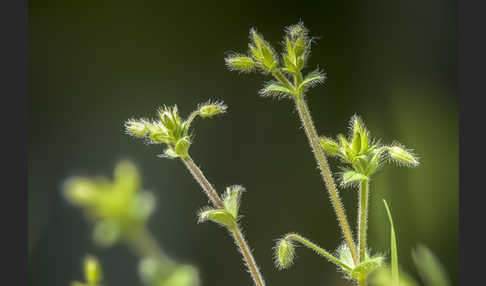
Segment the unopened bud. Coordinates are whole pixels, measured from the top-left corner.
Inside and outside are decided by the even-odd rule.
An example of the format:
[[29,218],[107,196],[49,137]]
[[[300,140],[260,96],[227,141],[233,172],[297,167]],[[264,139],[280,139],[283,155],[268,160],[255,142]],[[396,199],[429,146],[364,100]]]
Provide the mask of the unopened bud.
[[325,150],[325,152],[332,156],[333,156],[337,155],[339,151],[339,147],[338,143],[331,139],[327,138],[320,138],[320,143],[321,147]]
[[403,148],[395,145],[395,146],[390,147],[389,152],[390,157],[396,161],[403,164],[411,166],[418,166],[419,164],[418,160],[417,160],[413,154],[407,151]]
[[128,120],[125,124],[125,126],[127,133],[133,136],[138,137],[144,137],[149,131],[144,122],[143,121],[133,120]]
[[276,255],[276,261],[277,267],[281,269],[285,269],[289,267],[293,262],[295,255],[295,247],[290,240],[283,238],[277,242]]
[[256,64],[252,58],[243,56],[236,56],[232,57],[229,57],[225,59],[227,66],[231,69],[238,70],[244,72],[249,72],[253,70]]
[[89,256],[85,258],[84,263],[84,271],[86,282],[90,285],[95,285],[99,283],[102,277],[102,273],[100,264],[96,258],[92,256]]
[[209,103],[202,105],[199,109],[199,115],[204,118],[207,117],[211,117],[215,115],[220,114],[225,112],[227,108],[227,106],[221,103]]

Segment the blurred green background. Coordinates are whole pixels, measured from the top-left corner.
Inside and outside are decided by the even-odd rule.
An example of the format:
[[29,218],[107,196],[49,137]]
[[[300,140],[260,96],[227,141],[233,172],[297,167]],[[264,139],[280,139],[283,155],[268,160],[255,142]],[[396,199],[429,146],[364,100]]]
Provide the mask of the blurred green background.
[[[230,107],[227,115],[211,120],[199,120],[194,123],[195,140],[190,153],[219,191],[230,184],[243,184],[247,189],[241,206],[242,224],[268,285],[351,285],[337,274],[333,265],[304,248],[299,249],[296,264],[287,271],[278,272],[273,265],[272,249],[275,239],[290,231],[298,232],[328,249],[335,249],[341,237],[328,197],[292,103],[259,97],[257,93],[267,79],[259,74],[239,75],[226,69],[223,59],[230,51],[247,51],[249,27],[256,27],[279,51],[284,27],[302,20],[318,40],[312,49],[308,71],[319,65],[327,74],[326,84],[308,92],[308,102],[320,135],[334,136],[344,131],[353,113],[360,113],[374,137],[380,137],[385,144],[396,140],[414,149],[421,159],[421,167],[412,169],[389,166],[377,174],[371,186],[370,247],[376,252],[387,252],[389,248],[389,228],[381,198],[386,198],[390,205],[398,232],[399,258],[406,270],[417,277],[410,250],[419,243],[427,245],[443,263],[453,283],[458,284],[458,150],[456,1],[422,1],[239,1],[216,2],[202,1],[133,1],[129,3],[94,1],[54,1],[33,0],[29,2],[30,50],[28,225],[29,285],[60,286],[81,278],[81,262],[86,253],[97,255],[103,264],[107,286],[142,285],[137,273],[137,259],[122,245],[102,250],[92,243],[90,228],[79,211],[66,203],[61,194],[63,180],[72,175],[111,175],[116,161],[126,158],[133,160],[141,170],[144,187],[156,194],[158,206],[148,225],[164,249],[177,260],[198,265],[203,285],[251,285],[251,280],[231,239],[223,229],[210,223],[197,224],[196,212],[208,201],[180,161],[159,159],[160,146],[144,144],[124,134],[123,122],[130,117],[155,117],[156,107],[177,104],[183,116],[187,116],[198,103],[211,99],[222,100]],[[355,225],[357,192],[348,188],[341,193],[351,224]],[[329,160],[333,169],[337,170],[337,160]]]

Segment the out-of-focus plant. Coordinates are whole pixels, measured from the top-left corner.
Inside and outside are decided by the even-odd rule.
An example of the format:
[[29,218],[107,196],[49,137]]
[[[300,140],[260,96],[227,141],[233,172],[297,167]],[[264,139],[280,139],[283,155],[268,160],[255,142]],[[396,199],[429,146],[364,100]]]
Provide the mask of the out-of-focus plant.
[[[308,62],[312,40],[302,22],[287,28],[283,43],[283,52],[280,58],[274,48],[254,29],[250,29],[250,41],[248,54],[232,54],[225,59],[228,67],[232,70],[243,72],[259,71],[263,74],[272,76],[274,80],[268,82],[260,92],[261,96],[272,96],[291,99],[294,103],[300,118],[300,122],[305,132],[323,179],[328,191],[331,203],[335,211],[344,239],[334,255],[311,242],[307,239],[295,233],[289,234],[278,240],[275,253],[277,267],[282,269],[290,266],[293,261],[295,243],[300,243],[312,249],[337,265],[339,270],[345,273],[345,277],[355,280],[360,285],[366,285],[368,275],[374,270],[382,266],[383,259],[381,255],[370,255],[367,245],[367,229],[368,207],[370,188],[369,184],[371,176],[382,166],[385,158],[407,166],[418,166],[418,160],[409,150],[397,143],[390,145],[381,145],[378,140],[372,140],[362,120],[357,116],[351,117],[349,137],[338,135],[337,141],[326,137],[319,137],[305,99],[306,91],[310,88],[324,81],[325,77],[324,73],[317,69],[304,75],[303,70]],[[358,196],[359,215],[358,220],[356,244],[346,216],[346,211],[340,199],[339,192],[328,164],[326,153],[330,156],[338,157],[346,167],[340,175],[341,186],[359,187]]]
[[221,102],[209,102],[201,104],[184,120],[180,118],[177,106],[169,107],[164,107],[158,110],[158,119],[154,120],[140,119],[131,119],[126,122],[126,129],[127,133],[135,137],[142,138],[148,142],[154,144],[162,144],[166,146],[165,152],[159,156],[172,159],[177,158],[181,160],[207,196],[213,205],[206,207],[199,212],[199,222],[210,220],[226,228],[233,237],[237,247],[241,253],[253,280],[256,285],[260,286],[264,286],[264,280],[241,230],[239,223],[239,208],[241,195],[245,189],[241,186],[237,185],[227,187],[222,197],[218,193],[212,185],[207,179],[201,170],[194,162],[188,151],[192,143],[192,137],[189,132],[192,121],[197,117],[206,118],[214,116],[226,112],[227,107]]
[[197,270],[192,266],[177,263],[167,256],[159,246],[147,228],[147,222],[155,207],[155,200],[152,194],[146,191],[141,191],[141,183],[139,174],[134,164],[128,161],[121,161],[115,168],[113,181],[103,177],[92,178],[80,177],[74,177],[67,180],[65,184],[64,193],[67,200],[76,206],[80,207],[87,219],[94,224],[93,237],[96,244],[102,247],[108,247],[120,241],[130,247],[141,259],[139,270],[142,279],[148,286],[167,286],[171,285],[186,286],[193,286],[198,284],[198,277]]
[[84,276],[85,282],[73,281],[70,286],[101,286],[102,276],[102,271],[101,266],[97,258],[93,256],[89,255],[84,259]]

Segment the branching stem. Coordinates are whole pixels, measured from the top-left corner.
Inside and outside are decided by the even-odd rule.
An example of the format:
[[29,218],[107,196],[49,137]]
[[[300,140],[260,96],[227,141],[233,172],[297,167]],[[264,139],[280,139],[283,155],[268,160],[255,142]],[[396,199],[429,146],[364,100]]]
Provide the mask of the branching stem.
[[302,97],[294,97],[295,103],[302,123],[319,167],[321,174],[329,192],[330,199],[336,213],[342,232],[350,250],[354,261],[357,266],[358,262],[358,257],[352,235],[351,229],[347,220],[344,208],[341,201],[336,187],[332,177],[331,172],[328,166],[325,154],[319,143],[319,139],[306,103]]
[[[264,286],[265,284],[256,262],[240,229],[240,226],[236,223],[234,228],[229,229],[234,237],[235,241],[241,252],[252,277],[254,281],[257,286]],[[215,207],[220,209],[224,209],[223,203],[216,191],[206,178],[202,172],[197,166],[189,155],[186,157],[181,157],[182,160],[191,173],[212,202]]]
[[288,88],[294,92],[293,98],[295,102],[299,115],[299,117],[304,128],[319,168],[321,170],[321,174],[329,192],[330,199],[338,219],[339,224],[347,244],[352,254],[353,260],[356,265],[359,263],[359,259],[353,239],[352,232],[346,217],[345,211],[340,199],[339,195],[327,163],[326,157],[319,143],[319,138],[316,130],[314,126],[313,121],[302,93],[297,87],[299,86],[302,81],[302,75],[299,71],[294,77],[294,85],[284,76],[280,70],[277,70],[273,72],[274,77]]
[[290,234],[284,237],[284,239],[289,240],[295,240],[299,242],[320,254],[329,259],[336,264],[346,269],[351,271],[352,269],[347,265],[340,260],[336,258],[323,249],[321,248],[317,245],[311,242],[305,238],[297,234]]

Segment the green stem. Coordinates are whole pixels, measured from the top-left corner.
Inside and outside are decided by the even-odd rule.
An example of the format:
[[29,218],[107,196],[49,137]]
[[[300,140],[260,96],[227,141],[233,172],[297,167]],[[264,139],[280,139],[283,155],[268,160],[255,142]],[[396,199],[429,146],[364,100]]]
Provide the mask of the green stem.
[[359,198],[359,208],[358,212],[359,218],[358,217],[359,247],[359,262],[363,262],[365,258],[367,239],[367,226],[368,214],[369,188],[369,184],[368,180],[367,180],[360,183]]
[[[359,214],[358,223],[358,232],[359,236],[358,240],[359,246],[359,261],[362,262],[364,261],[366,256],[367,238],[367,228],[369,197],[369,184],[368,180],[367,180],[360,183],[359,198],[359,205],[358,216]],[[366,286],[366,278],[362,278],[359,282],[359,286]]]
[[126,241],[131,248],[137,256],[142,257],[148,257],[153,258],[164,264],[174,264],[171,260],[162,250],[150,232],[144,227],[142,227],[136,231],[132,232],[126,237]]
[[351,268],[340,260],[336,258],[323,249],[321,248],[317,245],[311,242],[305,238],[297,234],[289,234],[283,239],[288,240],[295,240],[312,249],[318,253],[329,259],[336,264],[350,271],[353,269]]
[[255,284],[259,286],[264,286],[265,284],[262,276],[259,270],[246,241],[238,225],[236,225],[231,231],[235,239],[236,244],[240,248],[242,255],[243,255]]
[[277,69],[272,73],[276,79],[286,86],[288,89],[294,92],[295,92],[295,88],[294,87],[287,78],[283,74],[279,69]]
[[319,143],[319,138],[306,103],[305,102],[302,96],[295,96],[294,98],[297,110],[312,149],[319,168],[321,170],[321,174],[329,192],[330,199],[336,213],[342,232],[350,250],[354,261],[356,265],[360,262],[359,261],[355,245],[352,236],[351,229],[347,220],[344,208],[341,201],[329,168],[327,162],[324,152]]
[[189,155],[186,157],[181,157],[181,159],[184,163],[190,172],[199,184],[213,204],[216,208],[223,209],[224,207],[223,203],[216,191],[206,178],[202,172],[194,162]]
[[[263,278],[261,274],[254,258],[242,233],[238,224],[235,224],[234,228],[229,229],[234,237],[235,241],[241,252],[251,275],[254,281],[257,286],[264,286],[265,284]],[[181,157],[182,160],[191,173],[212,202],[215,207],[220,209],[224,209],[223,203],[216,191],[209,182],[206,178],[202,172],[197,166],[189,155],[186,157]]]

